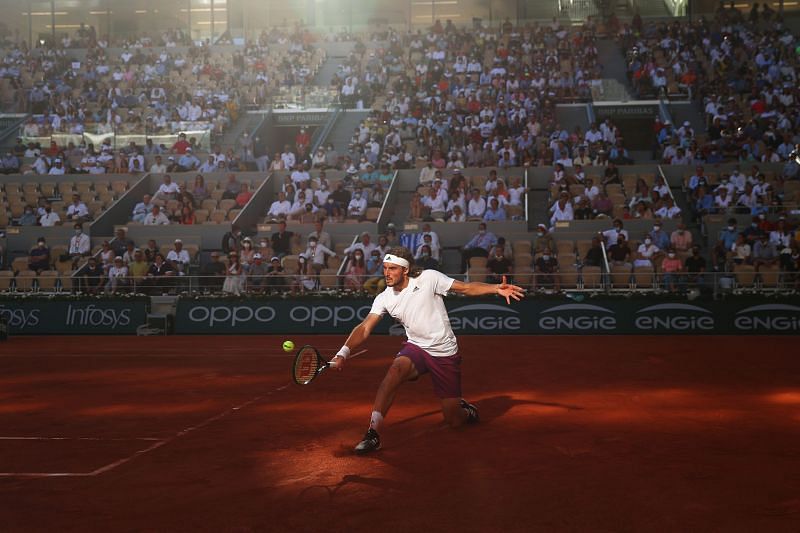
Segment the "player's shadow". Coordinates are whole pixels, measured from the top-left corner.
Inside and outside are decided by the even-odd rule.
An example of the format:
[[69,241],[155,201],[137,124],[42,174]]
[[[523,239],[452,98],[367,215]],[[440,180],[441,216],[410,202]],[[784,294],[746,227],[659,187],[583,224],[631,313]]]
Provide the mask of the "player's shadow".
[[[569,411],[576,410],[582,410],[583,407],[575,405],[552,402],[516,399],[507,395],[499,395],[475,401],[474,404],[478,407],[481,419],[481,423],[489,423],[498,418],[503,416],[515,406],[528,405],[557,408]],[[392,423],[394,426],[405,424],[426,417],[441,414],[441,410],[437,409],[418,414],[404,419],[398,420]]]
[[312,485],[302,490],[298,495],[298,500],[304,500],[315,499],[316,493],[321,492],[327,495],[328,500],[332,501],[339,490],[348,485],[360,485],[372,487],[379,489],[383,492],[400,491],[404,488],[403,484],[395,480],[379,478],[373,478],[352,474],[347,474],[342,477],[341,481],[333,485]]
[[534,400],[517,399],[507,395],[500,395],[479,400],[474,403],[479,409],[481,420],[481,424],[489,423],[503,416],[514,407],[528,405],[561,409],[566,411],[583,410],[583,406],[553,402]]

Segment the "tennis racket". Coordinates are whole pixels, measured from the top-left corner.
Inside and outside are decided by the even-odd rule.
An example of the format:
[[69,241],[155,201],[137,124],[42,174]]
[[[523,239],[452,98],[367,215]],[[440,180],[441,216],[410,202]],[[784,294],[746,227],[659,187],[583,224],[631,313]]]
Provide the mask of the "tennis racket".
[[[325,361],[316,348],[311,345],[304,345],[297,351],[294,362],[292,372],[292,376],[295,383],[299,385],[308,385],[319,375],[329,368],[338,366],[334,360],[329,361]],[[364,349],[349,355],[348,359],[355,357],[368,351]]]

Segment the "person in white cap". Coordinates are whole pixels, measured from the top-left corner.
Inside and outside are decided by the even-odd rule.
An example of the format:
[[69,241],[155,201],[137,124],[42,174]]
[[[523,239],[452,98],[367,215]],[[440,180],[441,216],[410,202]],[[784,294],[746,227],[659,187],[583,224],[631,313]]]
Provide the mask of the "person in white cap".
[[49,170],[48,175],[65,175],[66,171],[60,158],[54,159],[54,164]]
[[166,259],[171,265],[173,269],[179,273],[179,275],[184,275],[191,260],[190,256],[187,250],[183,249],[183,244],[181,239],[175,239],[174,244],[174,248],[168,252]]
[[506,283],[505,276],[500,284],[458,281],[434,270],[421,270],[414,266],[413,256],[407,248],[396,247],[383,257],[383,273],[387,288],[377,295],[367,317],[353,329],[334,359],[334,367],[341,371],[349,354],[366,340],[386,313],[402,323],[408,339],[395,358],[377,392],[370,419],[369,427],[364,437],[355,448],[356,453],[363,454],[379,450],[381,446],[379,432],[400,386],[407,381],[415,381],[422,375],[430,373],[435,394],[440,398],[443,416],[449,426],[455,428],[467,423],[479,422],[478,408],[462,398],[459,347],[448,318],[443,298],[449,292],[472,296],[500,295],[510,304],[511,299],[520,300],[524,295],[523,288]]

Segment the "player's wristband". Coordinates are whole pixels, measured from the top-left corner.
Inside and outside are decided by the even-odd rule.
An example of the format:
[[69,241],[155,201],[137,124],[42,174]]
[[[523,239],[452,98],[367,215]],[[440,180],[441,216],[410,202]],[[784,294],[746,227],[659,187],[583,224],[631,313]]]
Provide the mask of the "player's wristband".
[[337,352],[336,356],[345,359],[350,355],[350,348],[345,345],[340,348],[341,349]]

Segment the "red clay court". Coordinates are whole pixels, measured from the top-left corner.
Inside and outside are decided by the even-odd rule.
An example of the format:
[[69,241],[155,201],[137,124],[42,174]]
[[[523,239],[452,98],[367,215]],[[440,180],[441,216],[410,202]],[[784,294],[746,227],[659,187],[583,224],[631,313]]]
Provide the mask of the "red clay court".
[[[328,373],[306,387],[289,385],[291,357],[278,353],[282,337],[16,337],[0,347],[0,531],[14,531],[799,531],[800,525],[800,365],[795,337],[461,337],[465,393],[481,408],[482,424],[454,431],[444,427],[428,378],[402,388],[382,434],[384,448],[374,456],[358,457],[350,452],[366,428],[374,393],[401,340],[397,337],[372,337],[367,344],[370,353],[350,362],[344,374]],[[293,338],[327,348],[339,348],[342,336]]]

